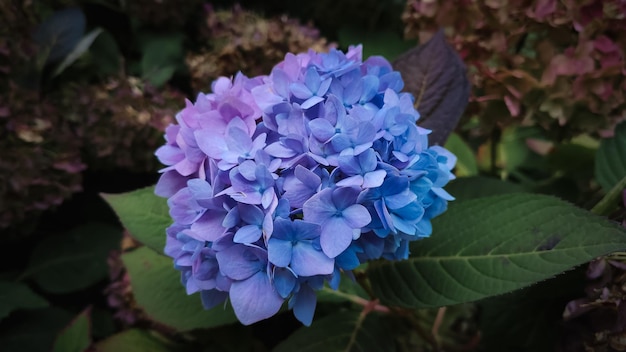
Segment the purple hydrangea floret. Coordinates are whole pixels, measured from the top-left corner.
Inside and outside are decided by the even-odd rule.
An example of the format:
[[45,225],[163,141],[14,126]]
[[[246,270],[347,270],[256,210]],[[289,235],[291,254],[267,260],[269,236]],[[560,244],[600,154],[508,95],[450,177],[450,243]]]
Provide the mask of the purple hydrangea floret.
[[383,57],[372,57],[362,62],[362,47],[357,45],[345,53],[334,49],[327,53],[288,54],[268,75],[252,78],[239,74],[232,79],[221,77],[212,84],[212,93],[199,95],[194,103],[189,102],[177,116],[177,124],[168,127],[165,134],[166,143],[155,152],[164,167],[155,192],[168,200],[173,223],[167,230],[166,254],[173,258],[188,294],[199,292],[207,310],[229,300],[238,319],[246,325],[274,316],[285,302],[303,324],[311,325],[316,305],[315,292],[327,284],[334,289],[338,286],[340,275],[374,259],[403,260],[409,256],[409,242],[429,236],[432,232],[431,219],[445,211],[449,200],[455,199],[442,188],[452,179],[456,157],[442,147],[428,145],[429,130],[418,127],[419,114],[415,109],[413,96],[402,91],[403,79]]

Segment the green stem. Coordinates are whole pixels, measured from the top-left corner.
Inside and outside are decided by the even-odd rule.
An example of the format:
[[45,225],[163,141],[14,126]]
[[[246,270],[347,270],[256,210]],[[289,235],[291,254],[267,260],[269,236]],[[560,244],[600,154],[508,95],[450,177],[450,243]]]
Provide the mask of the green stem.
[[333,289],[327,287],[323,287],[322,291],[336,296],[341,297],[349,301],[364,307],[370,307],[371,305],[371,310],[383,313],[389,313],[392,311],[388,307],[380,304],[378,300],[369,301],[361,297],[343,292],[339,291],[331,290]]
[[618,207],[620,197],[622,197],[622,193],[626,187],[626,177],[624,177],[591,209],[592,213],[603,216],[608,216],[612,212]]

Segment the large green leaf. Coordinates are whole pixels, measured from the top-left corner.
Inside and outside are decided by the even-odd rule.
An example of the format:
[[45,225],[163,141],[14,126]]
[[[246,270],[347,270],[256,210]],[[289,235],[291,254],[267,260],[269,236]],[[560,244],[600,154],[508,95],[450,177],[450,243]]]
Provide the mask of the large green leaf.
[[180,282],[180,273],[173,268],[172,260],[145,247],[142,247],[134,251],[122,255],[122,259],[128,271],[133,292],[137,305],[141,307],[150,318],[160,323],[181,331],[191,330],[197,328],[206,328],[228,324],[237,321],[231,306],[220,305],[208,311],[204,311],[198,294],[188,296]]
[[4,352],[27,352],[50,351],[57,334],[72,318],[71,314],[57,307],[50,307],[41,309],[16,312],[8,318],[6,328],[0,331],[0,349]]
[[42,308],[48,306],[48,302],[44,299],[35,293],[27,286],[21,283],[2,281],[0,281],[0,321],[6,317],[13,311],[20,309],[25,309]]
[[498,179],[481,176],[474,176],[470,177],[465,177],[456,179],[450,182],[445,188],[449,193],[455,197],[457,201],[461,201],[497,195],[513,193],[521,193],[525,190],[520,186],[511,182],[503,181]]
[[287,352],[296,351],[301,352],[312,351],[323,351],[327,352],[340,351],[346,352],[353,351],[395,351],[395,344],[393,336],[388,330],[377,314],[369,314],[363,319],[357,311],[343,311],[325,317],[316,321],[309,327],[302,327],[275,348],[273,352]]
[[103,196],[116,213],[124,226],[130,232],[132,236],[145,245],[162,254],[166,237],[165,230],[172,222],[168,212],[167,200],[159,197],[154,194],[154,187],[149,187],[126,193],[120,194],[107,194]]
[[443,215],[433,221],[434,232],[432,237],[412,243],[410,259],[398,262],[381,261],[370,264],[368,271],[374,292],[384,303],[406,307],[436,307],[472,301],[512,291],[552,277],[571,268],[608,253],[626,248],[626,231],[609,221],[553,197],[529,194],[508,194],[460,202],[454,205]]
[[71,321],[68,326],[65,327],[58,336],[53,347],[53,352],[81,352],[86,350],[91,343],[91,328],[90,313],[91,309],[87,308]]
[[85,288],[106,277],[108,270],[106,259],[110,251],[119,247],[122,232],[120,228],[104,223],[89,223],[77,227],[60,236],[50,236],[39,242],[33,251],[29,264],[23,277],[32,277],[41,288],[50,293],[66,293]]
[[623,178],[626,176],[626,122],[623,122],[616,127],[614,137],[602,140],[596,156],[595,168],[596,178],[606,193]]
[[145,352],[165,352],[172,351],[173,344],[160,334],[156,332],[135,329],[131,329],[119,333],[97,343],[94,349],[99,352],[118,352],[122,351]]

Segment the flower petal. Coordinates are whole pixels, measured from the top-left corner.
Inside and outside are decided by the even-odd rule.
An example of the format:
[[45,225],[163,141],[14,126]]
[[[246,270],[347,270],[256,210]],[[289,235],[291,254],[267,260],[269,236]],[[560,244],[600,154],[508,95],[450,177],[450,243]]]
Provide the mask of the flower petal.
[[334,269],[334,260],[325,255],[322,251],[316,250],[310,243],[302,242],[298,242],[293,247],[293,251],[290,266],[298,276],[302,276],[327,275],[332,273]]
[[247,325],[269,318],[274,315],[280,310],[283,300],[271,284],[266,272],[262,271],[255,274],[246,280],[233,282],[230,288],[230,292],[229,297],[235,313],[240,322]]
[[273,264],[279,267],[287,267],[292,259],[292,254],[293,246],[291,241],[281,240],[273,237],[268,240],[268,260]]
[[242,245],[235,245],[215,254],[220,268],[220,270],[223,274],[234,280],[245,280],[259,272],[265,272],[265,268],[266,262],[262,261],[263,256],[265,251],[261,249]]
[[368,225],[372,221],[370,214],[364,206],[360,204],[353,204],[341,212],[345,221],[351,228],[355,229],[359,229]]
[[257,241],[261,238],[262,232],[258,225],[245,225],[237,230],[234,237],[233,241],[237,243],[241,243],[248,244],[253,243]]
[[303,285],[298,293],[294,296],[293,309],[295,317],[306,326],[310,326],[313,318],[316,306],[316,296],[314,291],[307,285]]
[[322,232],[320,238],[320,242],[322,250],[328,257],[333,258],[342,253],[351,244],[353,237],[353,229],[348,226],[343,218],[330,218],[322,227]]

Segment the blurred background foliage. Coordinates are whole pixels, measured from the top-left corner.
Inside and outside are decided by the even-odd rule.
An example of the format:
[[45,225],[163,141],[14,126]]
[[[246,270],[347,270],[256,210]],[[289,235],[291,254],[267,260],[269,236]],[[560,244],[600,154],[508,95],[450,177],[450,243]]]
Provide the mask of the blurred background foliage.
[[[167,312],[146,313],[151,287],[172,290],[147,279],[137,284],[144,301],[137,301],[131,286],[132,275],[142,270],[128,255],[142,246],[126,233],[99,194],[129,191],[156,183],[159,165],[152,153],[163,141],[163,131],[187,100],[209,90],[212,79],[240,71],[250,76],[265,74],[289,52],[321,51],[363,42],[364,56],[383,55],[390,60],[427,39],[440,27],[465,63],[473,91],[466,113],[445,146],[459,156],[457,177],[486,178],[532,192],[552,194],[589,209],[625,176],[624,131],[616,137],[616,126],[626,119],[626,2],[617,0],[507,0],[422,0],[270,1],[84,0],[16,1],[0,1],[0,217],[0,309],[0,345],[4,351],[43,351],[122,350],[121,346],[138,346],[151,351],[191,350],[270,351],[300,326],[289,314],[248,327],[175,326]],[[375,319],[366,323],[393,329],[396,349],[411,351],[529,350],[592,351],[626,351],[624,288],[626,278],[622,256],[601,259],[561,277],[563,291],[542,284],[520,293],[477,304],[450,307],[445,311],[420,311],[404,320]],[[340,311],[351,302],[329,299],[318,310],[318,318]],[[606,215],[617,221],[625,221],[624,205],[615,203]],[[171,266],[155,258],[144,270]],[[500,333],[503,326],[511,327],[505,339]],[[515,305],[515,314],[500,315]],[[531,330],[539,323],[551,328]]]

